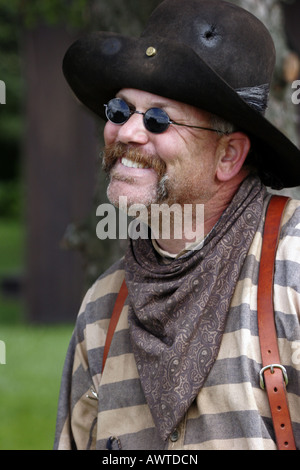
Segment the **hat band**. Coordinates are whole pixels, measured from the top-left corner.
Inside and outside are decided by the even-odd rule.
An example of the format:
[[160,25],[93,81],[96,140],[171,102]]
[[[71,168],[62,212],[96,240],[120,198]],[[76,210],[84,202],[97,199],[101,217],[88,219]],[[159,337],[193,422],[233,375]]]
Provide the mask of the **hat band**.
[[238,94],[246,103],[257,111],[264,115],[267,108],[270,88],[268,84],[259,85],[259,86],[239,88],[235,90]]

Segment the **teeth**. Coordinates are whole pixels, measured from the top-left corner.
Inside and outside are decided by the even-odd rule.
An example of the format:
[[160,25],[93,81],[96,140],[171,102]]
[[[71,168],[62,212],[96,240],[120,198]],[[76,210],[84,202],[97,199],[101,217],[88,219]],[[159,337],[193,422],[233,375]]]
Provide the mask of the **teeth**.
[[141,163],[134,162],[131,160],[124,157],[123,157],[121,161],[124,166],[132,168],[150,168],[146,165]]

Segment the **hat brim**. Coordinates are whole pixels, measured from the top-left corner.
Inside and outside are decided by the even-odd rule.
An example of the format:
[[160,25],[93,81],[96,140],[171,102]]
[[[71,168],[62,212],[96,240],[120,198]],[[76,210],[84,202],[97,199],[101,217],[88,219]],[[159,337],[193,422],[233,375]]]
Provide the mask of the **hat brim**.
[[[229,121],[249,135],[261,159],[261,165],[265,172],[274,175],[283,187],[300,186],[300,151],[289,139],[263,116],[252,108],[204,61],[189,46],[160,38],[134,38],[107,32],[96,32],[89,34],[72,44],[65,55],[63,63],[63,71],[67,81],[78,99],[101,118],[105,119],[104,106],[121,88],[133,88],[142,90],[192,105],[217,115]],[[157,51],[153,56],[147,56],[146,51],[150,45]]]

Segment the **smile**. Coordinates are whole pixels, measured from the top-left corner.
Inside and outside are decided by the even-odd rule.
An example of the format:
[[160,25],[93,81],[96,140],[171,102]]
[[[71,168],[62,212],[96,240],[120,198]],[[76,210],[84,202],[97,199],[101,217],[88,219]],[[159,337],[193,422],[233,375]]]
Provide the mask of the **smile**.
[[143,163],[138,163],[131,160],[125,157],[124,156],[121,160],[121,163],[125,166],[131,168],[139,168],[143,169],[146,168],[146,169],[150,168],[149,166]]

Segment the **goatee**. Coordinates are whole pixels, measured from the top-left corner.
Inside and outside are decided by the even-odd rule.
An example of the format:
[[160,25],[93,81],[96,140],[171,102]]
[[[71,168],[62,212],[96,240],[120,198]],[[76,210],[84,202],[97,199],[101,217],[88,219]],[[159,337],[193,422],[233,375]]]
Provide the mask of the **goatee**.
[[152,168],[157,174],[158,178],[157,195],[157,199],[156,203],[159,203],[165,200],[168,196],[167,184],[168,178],[166,174],[166,164],[156,155],[152,155],[143,153],[137,148],[129,146],[120,142],[117,142],[104,147],[102,154],[102,170],[109,175],[114,166],[119,159],[124,157],[136,163],[144,165],[147,168]]

